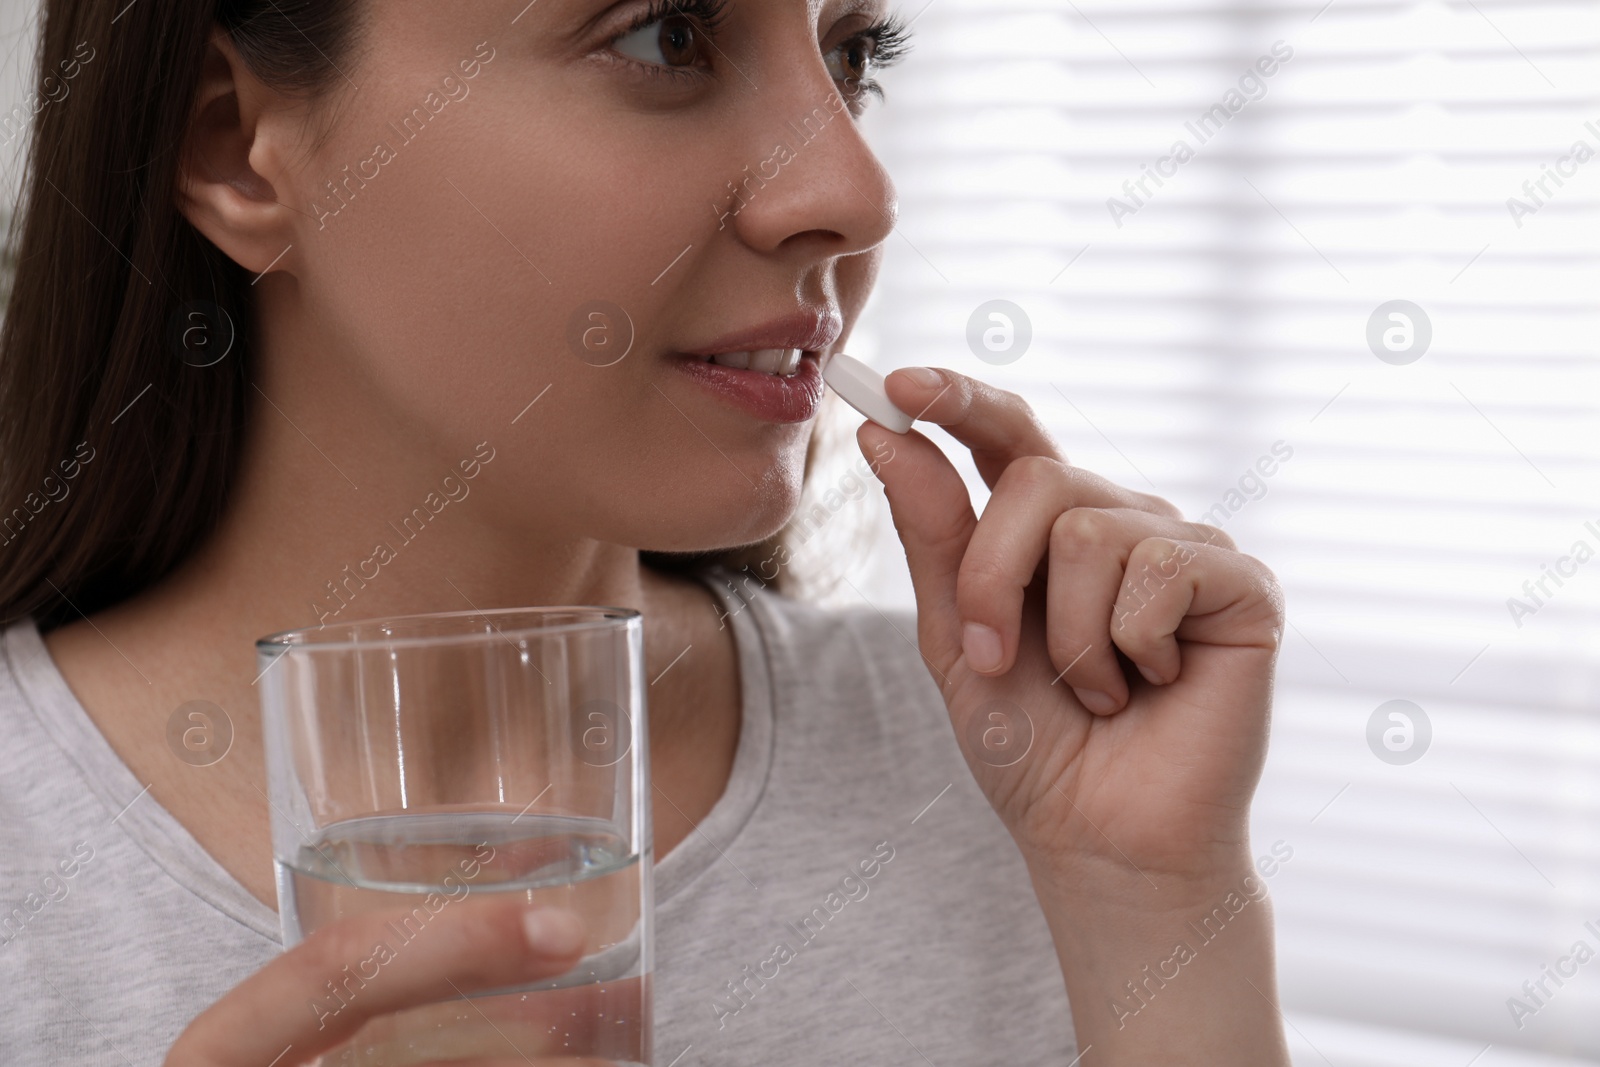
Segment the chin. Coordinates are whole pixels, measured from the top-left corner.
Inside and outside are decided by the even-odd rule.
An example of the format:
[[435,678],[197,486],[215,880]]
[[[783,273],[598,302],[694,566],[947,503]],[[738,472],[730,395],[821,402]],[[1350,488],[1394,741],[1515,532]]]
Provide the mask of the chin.
[[796,512],[801,494],[801,485],[763,485],[754,498],[741,480],[740,485],[746,490],[731,500],[693,502],[694,493],[688,489],[676,498],[676,505],[639,525],[631,541],[644,551],[664,555],[689,557],[717,554],[761,544],[780,532]]
[[[711,463],[653,463],[648,470],[635,470],[629,482],[612,487],[603,498],[591,500],[598,509],[588,535],[655,554],[688,557],[717,554],[766,542],[789,523],[800,507],[805,486],[806,450],[802,447],[755,455],[751,451],[733,452],[725,458],[713,454]],[[595,533],[597,525],[608,529],[608,533]]]
[[792,513],[790,509],[770,517],[758,520],[748,512],[730,517],[728,522],[711,526],[697,524],[693,527],[666,530],[664,523],[638,540],[642,550],[665,555],[695,556],[717,554],[758,545],[765,542],[782,530]]

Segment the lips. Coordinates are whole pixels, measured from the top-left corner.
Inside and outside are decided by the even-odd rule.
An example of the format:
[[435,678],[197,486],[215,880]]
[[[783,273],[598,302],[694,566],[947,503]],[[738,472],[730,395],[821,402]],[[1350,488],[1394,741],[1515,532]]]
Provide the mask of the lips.
[[804,307],[784,317],[755,326],[733,331],[703,346],[681,350],[685,355],[708,357],[742,353],[754,354],[772,351],[797,350],[804,352],[817,352],[833,344],[842,333],[842,317],[836,308],[829,306]]
[[770,348],[751,351],[720,353],[706,359],[724,367],[744,369],[787,377],[797,373],[804,352],[798,348]]
[[764,421],[784,424],[805,422],[815,417],[824,393],[819,357],[814,351],[795,356],[798,366],[792,374],[786,375],[754,369],[725,366],[713,359],[691,356],[680,357],[671,362],[701,387],[722,400]]
[[766,422],[797,423],[814,419],[824,394],[821,372],[821,354],[839,339],[843,330],[842,315],[831,305],[807,306],[762,324],[732,331],[707,344],[678,352],[672,362],[704,389],[728,403]]

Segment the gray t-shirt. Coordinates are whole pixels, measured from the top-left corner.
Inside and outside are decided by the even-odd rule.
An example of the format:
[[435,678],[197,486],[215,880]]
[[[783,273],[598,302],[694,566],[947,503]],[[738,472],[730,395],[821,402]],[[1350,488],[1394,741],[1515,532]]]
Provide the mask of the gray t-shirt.
[[[655,1063],[660,1067],[861,1063],[892,1065],[1005,1063],[1022,1067],[1067,1067],[1076,1054],[1062,976],[1021,856],[960,758],[941,697],[916,651],[914,614],[870,608],[827,609],[776,594],[717,568],[701,576],[720,598],[737,645],[742,687],[742,729],[727,790],[695,831],[655,864]],[[68,1064],[155,1067],[190,1019],[282,950],[278,918],[212,859],[118,758],[58,673],[32,619],[22,619],[0,633],[0,968],[7,1006],[0,1016],[0,1059],[9,1067]]]

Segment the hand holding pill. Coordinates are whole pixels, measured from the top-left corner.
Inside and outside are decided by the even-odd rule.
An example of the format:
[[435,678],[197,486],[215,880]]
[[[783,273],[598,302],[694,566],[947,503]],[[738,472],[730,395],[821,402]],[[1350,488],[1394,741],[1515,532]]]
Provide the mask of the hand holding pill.
[[[1251,870],[1245,848],[1248,805],[1264,759],[1274,662],[1284,626],[1282,597],[1269,569],[1237,549],[1226,531],[1185,520],[1177,507],[1157,496],[1125,488],[1072,464],[1023,397],[945,368],[897,370],[884,379],[841,363],[824,377],[871,421],[856,429],[863,456],[881,458],[893,430],[892,460],[875,462],[908,563],[916,600],[918,649],[947,706],[953,732],[972,772],[1040,881],[1076,909],[1088,911],[1151,889],[1140,872],[1160,872],[1161,888],[1180,910],[1209,900]],[[894,417],[908,411],[945,431],[968,454],[989,492],[979,515],[966,482],[944,447]]]

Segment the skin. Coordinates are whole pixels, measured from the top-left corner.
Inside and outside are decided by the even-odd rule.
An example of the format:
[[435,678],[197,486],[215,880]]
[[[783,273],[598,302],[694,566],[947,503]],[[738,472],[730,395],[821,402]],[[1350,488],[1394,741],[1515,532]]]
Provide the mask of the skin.
[[[444,5],[388,0],[369,7],[369,42],[320,109],[265,88],[216,37],[191,128],[192,163],[174,194],[196,228],[259,279],[258,377],[243,470],[220,531],[176,573],[136,599],[47,635],[57,665],[116,750],[200,843],[263,902],[274,904],[252,641],[264,633],[318,622],[312,601],[485,438],[496,452],[471,489],[357,595],[344,617],[557,603],[625,604],[646,612],[648,677],[693,648],[650,692],[657,858],[667,853],[722,795],[738,737],[738,676],[732,646],[707,589],[642,568],[637,550],[704,550],[754,542],[777,530],[796,507],[811,424],[772,425],[731,406],[674,370],[666,356],[809,306],[840,316],[846,337],[868,295],[896,212],[894,188],[852,121],[840,116],[720,231],[726,182],[770,155],[773,134],[840,88],[823,57],[885,12],[875,3],[735,0],[704,80],[651,77],[607,47],[644,4],[575,0]],[[1283,604],[1271,574],[1216,530],[1185,522],[1172,506],[1072,467],[1021,399],[946,370],[924,385],[903,371],[888,379],[893,400],[968,446],[993,495],[980,521],[952,465],[926,437],[863,426],[857,437],[868,460],[895,449],[880,471],[916,585],[920,648],[972,771],[1022,852],[1054,940],[1087,1063],[1289,1063],[1275,1007],[1270,906],[1254,902],[1138,1016],[1119,1027],[1108,1000],[1251,872],[1247,810],[1261,768]],[[187,1067],[302,1062],[347,1032],[318,1032],[304,1001],[370,940],[353,919],[332,925],[280,956],[194,1019],[166,1060]],[[341,1023],[437,999],[442,976],[468,991],[562,972],[573,958],[558,947],[522,947],[512,903],[477,897],[441,914],[428,950],[402,954]],[[317,218],[319,189],[487,39],[496,52],[472,83],[335,218]],[[178,763],[164,745],[170,710],[193,698],[218,702],[234,721],[235,751],[208,769]],[[563,343],[570,313],[593,298],[625,306],[638,332],[629,357],[603,371],[582,363]],[[971,737],[997,699],[1026,710],[1035,734],[1024,758],[1001,768]],[[1148,565],[1173,575],[1135,611],[1126,582]]]

